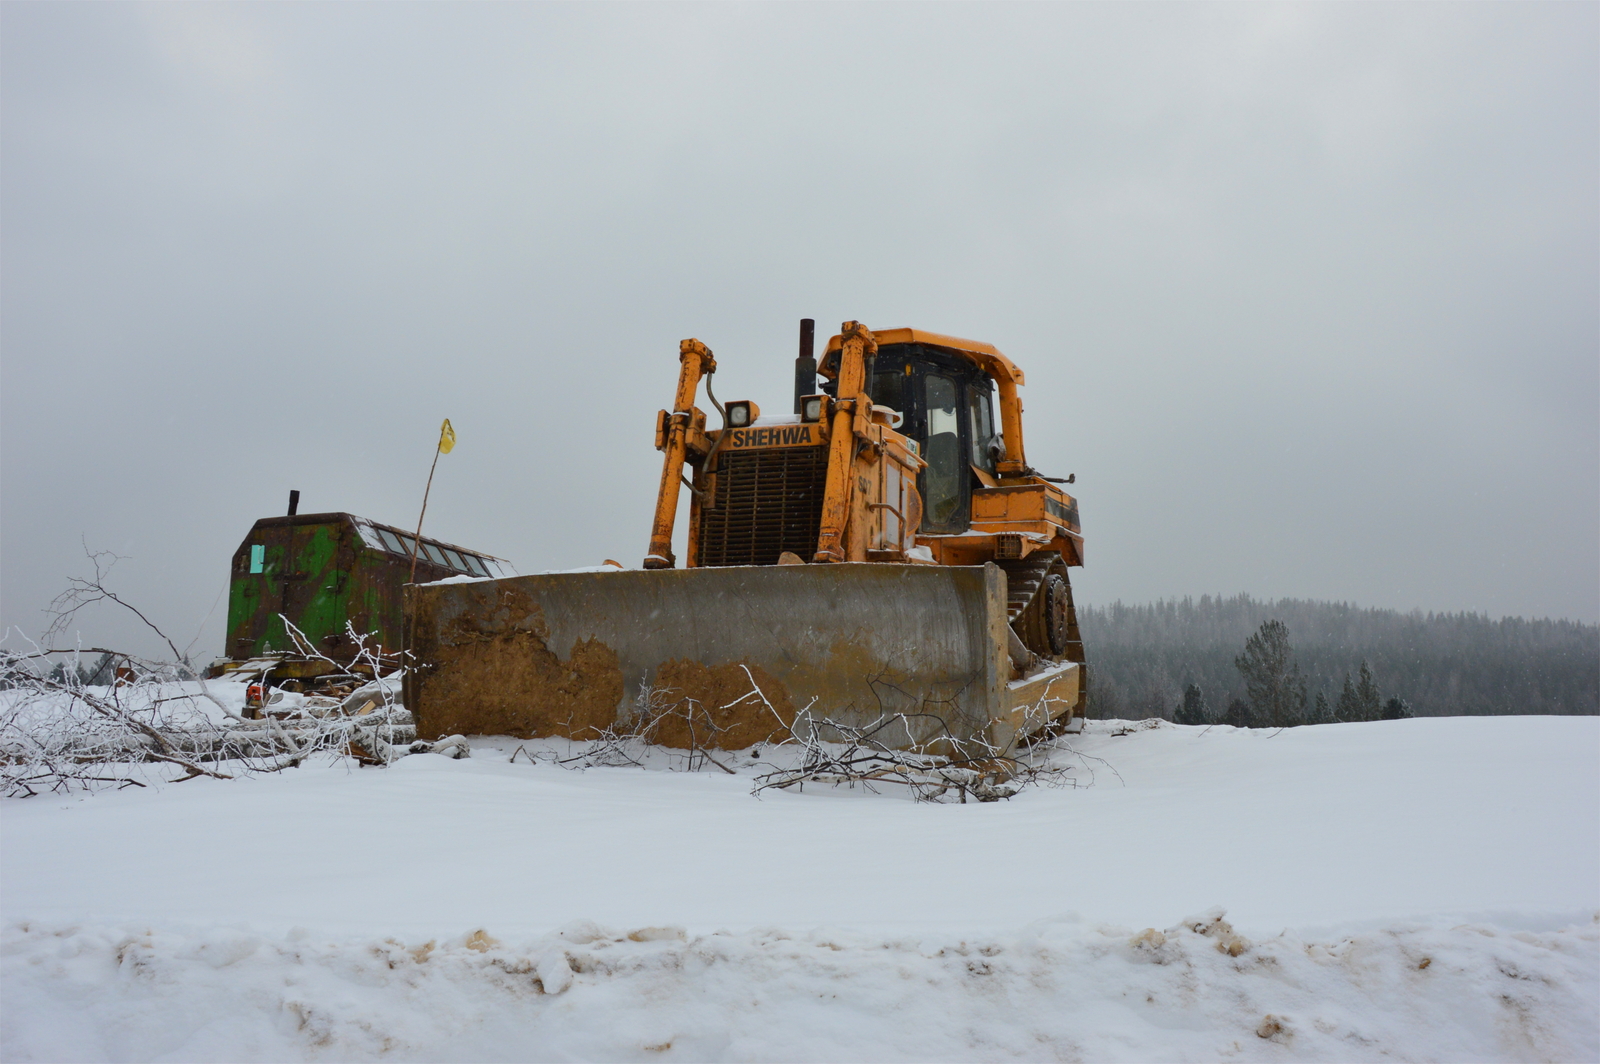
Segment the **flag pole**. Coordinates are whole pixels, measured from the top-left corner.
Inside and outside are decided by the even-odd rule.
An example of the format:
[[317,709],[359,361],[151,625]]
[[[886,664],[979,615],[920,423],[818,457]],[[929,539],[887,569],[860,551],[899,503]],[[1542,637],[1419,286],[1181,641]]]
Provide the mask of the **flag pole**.
[[412,547],[411,558],[410,583],[414,583],[417,564],[421,549],[420,534],[425,516],[428,498],[431,491],[431,484],[440,454],[445,453],[454,447],[455,433],[448,419],[444,420],[428,478],[418,524]]
[[437,463],[440,452],[437,447],[428,478],[416,533],[413,543],[412,560],[409,582],[414,583],[418,557],[421,551],[420,533],[425,515],[428,496],[431,491],[431,483]]

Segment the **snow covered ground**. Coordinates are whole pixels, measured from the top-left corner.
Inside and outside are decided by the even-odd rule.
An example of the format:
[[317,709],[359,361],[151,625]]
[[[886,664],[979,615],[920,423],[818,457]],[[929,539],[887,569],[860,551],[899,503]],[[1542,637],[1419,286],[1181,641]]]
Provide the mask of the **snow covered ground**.
[[635,1060],[1600,1060],[1600,718],[1429,718],[1270,732],[1096,723],[1074,740],[1079,789],[1029,789],[1007,803],[916,805],[898,794],[819,789],[752,797],[749,753],[723,759],[740,774],[562,768],[509,760],[515,741],[479,740],[469,761],[414,755],[385,770],[324,763],[273,776],[0,803],[0,1057],[6,1060]]

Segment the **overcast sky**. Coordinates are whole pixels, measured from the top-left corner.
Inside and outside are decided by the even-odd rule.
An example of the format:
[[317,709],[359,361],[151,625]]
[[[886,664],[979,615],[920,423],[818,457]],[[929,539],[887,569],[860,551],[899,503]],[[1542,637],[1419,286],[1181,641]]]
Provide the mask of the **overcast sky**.
[[[438,466],[426,531],[537,570],[642,559],[658,472],[653,413],[671,400],[680,338],[698,336],[717,352],[719,395],[787,408],[798,318],[924,328],[992,342],[1024,368],[1028,459],[1049,474],[1076,473],[1089,565],[1073,573],[1081,601],[1103,603],[1211,593],[1346,600],[1369,606],[1597,620],[1600,599],[1600,8],[1594,4],[1441,5],[50,5],[0,4],[0,622],[36,632],[67,575],[84,571],[83,544],[124,554],[113,582],[203,660],[220,652],[229,558],[256,518],[281,513],[293,487],[304,511],[346,510],[394,524],[414,523],[440,419],[451,417],[461,442]],[[86,639],[154,648],[103,612],[84,617]]]

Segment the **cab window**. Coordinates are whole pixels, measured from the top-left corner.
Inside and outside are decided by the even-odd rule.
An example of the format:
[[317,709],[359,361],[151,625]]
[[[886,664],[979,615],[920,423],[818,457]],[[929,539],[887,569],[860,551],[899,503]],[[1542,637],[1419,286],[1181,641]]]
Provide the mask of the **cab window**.
[[972,464],[991,474],[996,472],[995,460],[991,452],[991,441],[995,439],[990,392],[974,383],[968,390],[971,434]]
[[931,531],[945,531],[959,522],[963,527],[954,531],[964,531],[963,509],[965,480],[968,475],[961,448],[959,388],[955,380],[941,374],[929,373],[924,377],[925,431],[924,458],[928,464],[923,474],[924,527]]
[[906,404],[905,387],[909,379],[910,366],[895,365],[891,368],[879,369],[873,376],[870,398],[874,404],[888,407],[903,414],[908,413]]

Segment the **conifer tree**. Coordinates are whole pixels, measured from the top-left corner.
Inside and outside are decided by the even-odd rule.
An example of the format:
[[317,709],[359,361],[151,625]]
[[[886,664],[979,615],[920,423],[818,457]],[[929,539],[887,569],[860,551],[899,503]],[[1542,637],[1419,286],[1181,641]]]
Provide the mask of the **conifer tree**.
[[1183,703],[1175,715],[1175,723],[1187,725],[1204,725],[1210,723],[1211,713],[1205,701],[1201,688],[1196,683],[1189,683],[1185,689]]
[[1324,692],[1319,690],[1316,696],[1314,705],[1307,719],[1307,723],[1314,724],[1324,724],[1333,722],[1333,711]]
[[1344,678],[1343,688],[1337,702],[1336,715],[1336,720],[1340,722],[1352,722],[1360,720],[1360,705],[1355,686],[1347,671]]
[[1244,680],[1249,701],[1259,724],[1265,727],[1289,727],[1305,723],[1306,684],[1294,659],[1287,626],[1276,619],[1263,622],[1257,633],[1246,641],[1244,652],[1235,659],[1235,665]]
[[1354,719],[1362,721],[1377,721],[1381,715],[1381,696],[1368,662],[1363,660],[1360,669],[1356,692],[1359,715]]
[[1227,710],[1221,719],[1220,723],[1236,727],[1249,728],[1258,726],[1254,712],[1249,704],[1241,699],[1235,698],[1229,705]]
[[1412,717],[1410,705],[1405,700],[1398,697],[1392,697],[1385,703],[1382,713],[1382,719],[1391,720],[1408,719]]

